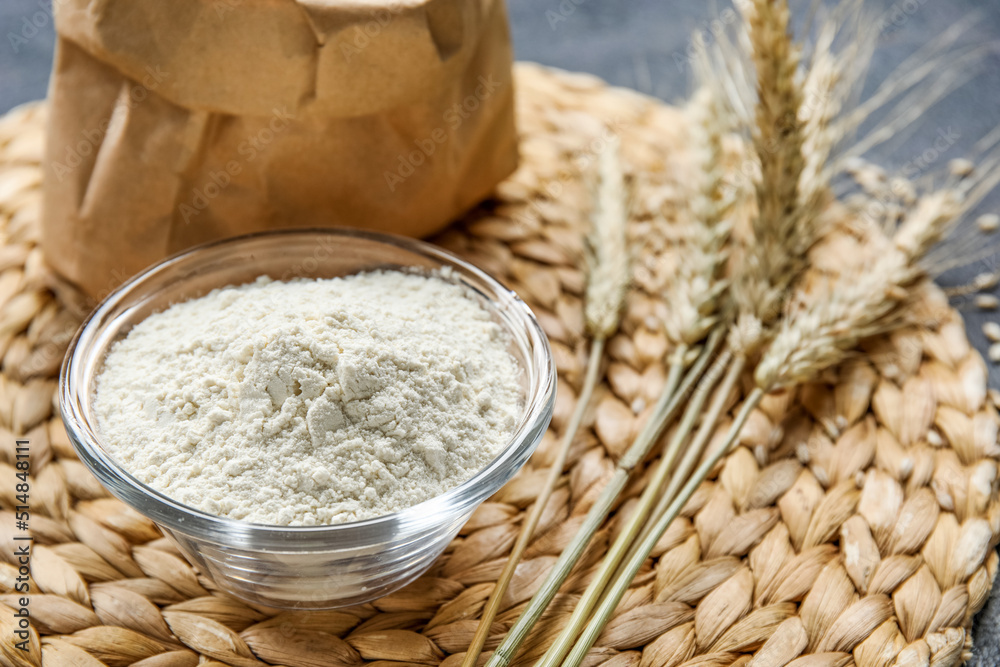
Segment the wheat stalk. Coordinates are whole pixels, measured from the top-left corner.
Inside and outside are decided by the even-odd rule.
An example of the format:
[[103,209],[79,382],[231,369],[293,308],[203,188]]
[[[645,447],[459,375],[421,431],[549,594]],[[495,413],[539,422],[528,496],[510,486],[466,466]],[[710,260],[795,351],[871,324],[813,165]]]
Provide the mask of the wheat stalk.
[[[900,226],[893,238],[892,247],[881,253],[872,264],[855,267],[835,279],[824,293],[805,299],[800,308],[789,315],[755,370],[754,377],[756,385],[744,401],[721,445],[697,468],[646,531],[602,600],[564,664],[569,667],[579,665],[609,620],[629,585],[658,541],[693,493],[736,442],[746,421],[768,391],[809,381],[824,370],[843,361],[864,337],[888,332],[904,324],[909,289],[927,274],[920,264],[933,246],[943,238],[952,227],[961,208],[955,192],[947,190],[932,193],[922,199],[913,213]],[[691,448],[692,457],[701,456],[708,437],[699,449]],[[679,486],[683,476],[679,469],[671,484]]]
[[[737,198],[726,192],[723,138],[731,129],[732,119],[710,77],[704,77],[705,83],[688,109],[692,119],[692,143],[701,177],[690,199],[691,219],[683,241],[677,249],[679,265],[664,291],[664,299],[670,306],[664,324],[668,335],[680,351],[699,342],[729,314],[723,299],[728,285],[724,274],[731,225],[727,218]],[[629,521],[609,549],[579,602],[575,605],[571,617],[539,663],[537,667],[555,667],[571,647],[573,641],[599,600],[605,585],[610,580],[655,504],[657,491],[668,477],[690,431],[693,427],[712,388],[723,374],[731,356],[728,351],[717,358],[701,379],[687,404],[679,425],[664,450]],[[655,411],[648,422],[657,426],[656,436],[666,428],[668,417]],[[644,459],[656,438],[643,442],[636,452]],[[701,61],[708,55],[702,50]]]
[[[751,220],[754,234],[753,245],[747,250],[733,293],[740,312],[721,360],[730,365],[718,394],[727,394],[735,386],[750,354],[767,338],[767,330],[791,283],[806,267],[806,251],[819,237],[819,212],[826,203],[827,183],[816,166],[809,172],[810,163],[802,157],[805,143],[833,145],[827,126],[837,107],[833,102],[804,111],[795,79],[800,57],[789,32],[787,3],[758,0],[747,10],[748,38],[757,72],[758,98],[751,144],[762,171],[755,185],[757,210]],[[708,440],[723,409],[716,400],[708,410],[674,477],[687,473],[693,464],[692,453]],[[703,58],[700,74],[704,81],[721,80],[723,88],[747,90],[736,82],[738,69],[723,58]],[[689,410],[696,411],[689,420],[687,413],[671,444],[671,464],[688,439],[702,405],[689,405]],[[840,80],[831,72],[837,68],[827,63],[814,78],[813,88],[821,90],[824,97]],[[697,391],[707,397],[724,369],[713,375],[706,375]],[[660,492],[667,478],[658,475],[651,483],[649,502]],[[833,36],[826,33],[818,51],[827,52]],[[725,75],[712,77],[712,65],[722,62]],[[655,518],[663,509],[663,500],[651,512]],[[737,105],[731,105],[733,118],[740,118]],[[645,513],[636,512],[636,522],[645,520]]]
[[532,509],[526,517],[508,559],[486,604],[476,632],[462,663],[463,667],[473,667],[479,658],[500,605],[549,499],[563,473],[569,451],[579,429],[594,390],[600,378],[599,372],[606,340],[617,331],[631,274],[627,241],[628,199],[624,173],[621,165],[619,140],[613,136],[599,158],[591,225],[586,241],[588,273],[584,307],[585,322],[591,335],[587,371],[574,411],[561,439],[558,451]]
[[711,404],[703,416],[698,430],[685,450],[684,458],[680,461],[665,487],[658,493],[659,499],[656,506],[650,514],[651,520],[644,528],[638,540],[641,544],[651,529],[651,524],[664,514],[684,481],[689,478],[694,467],[703,453],[715,431],[717,422],[724,412],[728,400],[747,364],[747,357],[737,356],[732,358],[724,377],[716,390]]
[[[758,214],[753,223],[756,244],[743,265],[735,297],[742,309],[730,342],[732,364],[716,395],[724,398],[736,384],[750,354],[771,335],[769,329],[778,305],[783,302],[790,286],[807,265],[806,252],[824,232],[821,216],[831,197],[831,180],[836,172],[829,164],[831,155],[843,136],[834,122],[864,74],[874,46],[875,31],[865,25],[859,0],[852,0],[837,7],[838,20],[822,22],[805,71],[801,96],[796,99],[795,74],[799,59],[794,46],[789,43],[787,6],[781,3],[758,2],[748,9],[748,42],[755,56],[758,91],[754,147],[763,169],[756,185]],[[719,399],[709,409],[652,516],[659,516],[697,460],[698,454],[712,434],[725,404]],[[703,60],[709,66],[700,74],[704,80],[719,79],[731,90],[748,90],[737,82],[739,67],[733,67],[732,48],[723,46],[718,51],[730,55]],[[774,129],[779,117],[791,118],[794,112],[798,127],[791,126],[786,155],[775,142]],[[853,37],[848,48],[834,49],[834,41],[845,31]],[[799,172],[797,188],[790,187],[795,170]],[[712,77],[712,64],[724,73]],[[775,217],[759,215],[769,207]],[[774,112],[783,106],[784,113]]]
[[[748,14],[749,34],[757,72],[758,97],[752,143],[762,173],[756,184],[755,244],[748,249],[742,278],[734,290],[742,312],[727,349],[701,381],[627,525],[612,545],[569,620],[541,662],[539,667],[553,667],[564,657],[648,517],[713,388],[728,367],[722,391],[729,392],[736,383],[750,353],[765,339],[762,329],[773,320],[790,284],[806,267],[806,252],[818,236],[816,223],[821,200],[814,196],[804,208],[800,200],[799,183],[805,164],[802,153],[805,134],[800,120],[801,96],[796,79],[799,62],[798,50],[791,40],[787,2],[757,0]],[[690,285],[685,289],[675,289],[666,294],[673,313],[667,331],[679,339],[689,326],[695,335],[704,335],[692,325],[701,315],[690,297],[707,292],[706,285],[722,283],[704,268],[712,265],[697,248],[704,245],[712,253],[716,234],[729,233],[719,230],[730,203],[722,195],[721,131],[723,115],[717,88],[710,84],[701,90],[693,108],[701,111],[701,122],[693,124],[704,155],[704,185],[692,204],[692,212],[697,216],[694,249],[682,248],[681,255],[688,259],[689,271],[679,270],[675,283]],[[714,402],[695,439],[695,444],[707,440],[721,409]],[[713,82],[706,50],[700,51],[701,75],[706,82]],[[823,127],[828,119],[820,113],[814,124]]]
[[[533,624],[567,576],[594,534],[610,513],[614,503],[627,483],[631,471],[643,460],[682,406],[682,400],[698,380],[723,339],[720,323],[726,311],[721,302],[727,286],[724,274],[730,229],[727,218],[735,199],[725,192],[724,152],[722,138],[733,122],[717,90],[705,86],[692,107],[696,160],[704,175],[692,197],[691,213],[694,218],[678,250],[679,267],[665,287],[664,295],[672,310],[664,322],[665,331],[675,347],[669,361],[668,380],[642,430],[616,466],[615,472],[588,514],[585,522],[553,568],[549,576],[488,663],[492,667],[508,664]],[[586,620],[585,612],[595,604],[600,589],[593,584],[576,608],[574,619],[542,660],[542,666],[558,659],[560,648],[573,639],[572,625]],[[611,577],[631,538],[636,534],[656,498],[648,496],[638,511],[639,516],[632,533],[619,537],[618,551],[609,554],[597,579]],[[653,478],[665,478],[680,450],[681,439],[674,437],[663,456]],[[704,399],[702,390],[695,392],[679,430],[689,431]],[[688,350],[703,342],[701,355],[681,380]],[[719,372],[709,371],[708,376],[718,378]],[[658,224],[666,224],[661,216]]]
[[508,559],[486,604],[475,634],[462,662],[462,667],[472,667],[476,664],[485,644],[495,617],[500,610],[500,604],[506,592],[555,486],[563,473],[569,449],[581,425],[583,416],[599,378],[598,372],[603,354],[605,338],[600,337],[591,340],[587,373],[574,411],[561,439],[557,455],[551,466],[538,496],[525,519]]

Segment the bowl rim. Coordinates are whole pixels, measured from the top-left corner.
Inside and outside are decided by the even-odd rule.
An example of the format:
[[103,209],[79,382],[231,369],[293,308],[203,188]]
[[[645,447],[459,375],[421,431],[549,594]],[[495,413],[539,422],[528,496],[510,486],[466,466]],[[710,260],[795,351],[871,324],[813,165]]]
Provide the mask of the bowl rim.
[[[381,537],[387,529],[396,533],[425,530],[437,515],[453,515],[457,507],[474,508],[508,481],[521,466],[509,471],[510,463],[526,460],[548,426],[553,412],[557,382],[555,365],[548,339],[530,308],[518,295],[481,269],[439,246],[417,239],[375,231],[341,227],[302,227],[267,230],[208,242],[184,250],[151,265],[116,288],[89,313],[73,336],[60,368],[58,393],[60,412],[69,438],[81,460],[110,492],[138,512],[174,531],[227,546],[234,538],[280,542],[290,551],[309,547],[314,538],[340,534],[358,538],[370,533]],[[523,368],[528,377],[524,413],[507,442],[491,462],[467,480],[444,493],[393,513],[353,522],[307,526],[290,526],[256,523],[211,514],[186,505],[141,482],[117,462],[103,446],[97,432],[82,410],[82,402],[94,400],[83,395],[74,382],[93,354],[105,355],[108,347],[93,343],[104,327],[97,325],[121,306],[116,320],[138,304],[127,303],[134,290],[161,274],[197,260],[198,256],[210,251],[237,247],[266,238],[310,237],[319,235],[340,238],[347,236],[394,246],[457,270],[460,278],[472,277],[490,288],[489,306],[503,316],[505,330],[513,323],[523,328],[530,347],[526,355],[536,372]],[[77,359],[81,343],[89,344],[87,358]],[[462,279],[460,283],[481,293],[477,287]],[[140,508],[134,502],[140,495],[144,506]]]

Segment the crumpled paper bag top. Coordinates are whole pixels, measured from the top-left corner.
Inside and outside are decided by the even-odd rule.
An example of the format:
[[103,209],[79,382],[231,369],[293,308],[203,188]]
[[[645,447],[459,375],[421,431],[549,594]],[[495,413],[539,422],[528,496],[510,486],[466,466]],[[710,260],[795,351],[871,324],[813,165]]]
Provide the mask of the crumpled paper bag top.
[[56,0],[57,32],[130,78],[141,82],[152,71],[168,72],[155,91],[180,107],[239,115],[269,115],[274,108],[314,105],[328,115],[355,116],[376,113],[427,98],[455,81],[465,69],[468,52],[476,47],[494,3],[472,0],[404,0],[381,3],[368,0],[327,1],[316,0]]
[[55,10],[58,41],[52,79],[43,208],[43,248],[52,267],[92,296],[101,296],[126,278],[169,255],[196,244],[220,238],[281,227],[345,225],[420,236],[433,233],[486,196],[516,165],[510,42],[503,0],[407,0],[403,2],[292,0],[57,0]]

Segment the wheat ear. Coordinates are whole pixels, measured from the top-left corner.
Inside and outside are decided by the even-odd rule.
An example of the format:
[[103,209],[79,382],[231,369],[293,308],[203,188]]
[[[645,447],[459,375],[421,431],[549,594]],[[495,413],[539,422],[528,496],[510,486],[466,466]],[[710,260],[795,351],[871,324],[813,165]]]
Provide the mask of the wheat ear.
[[479,658],[500,604],[536,528],[546,505],[563,472],[569,451],[579,429],[594,390],[600,378],[599,372],[606,340],[617,331],[630,279],[629,249],[627,244],[628,196],[620,156],[620,146],[617,137],[613,137],[599,157],[591,224],[586,243],[587,251],[588,279],[585,295],[584,311],[587,328],[591,335],[587,372],[574,411],[561,439],[558,451],[530,513],[526,517],[507,561],[486,604],[476,632],[462,663],[463,667],[473,667]]
[[811,219],[803,218],[799,209],[799,184],[805,165],[802,152],[804,136],[800,114],[802,98],[797,76],[800,59],[799,48],[793,41],[789,25],[790,14],[787,0],[752,0],[746,12],[753,63],[756,69],[758,98],[752,135],[753,152],[759,162],[760,174],[755,186],[757,211],[752,220],[753,243],[746,249],[739,278],[733,283],[734,298],[740,308],[740,317],[731,342],[740,353],[751,354],[763,340],[764,328],[780,314],[780,307],[788,287],[805,266],[805,254],[816,238]]
[[789,316],[755,370],[757,386],[768,389],[801,383],[814,376],[818,370],[836,365],[863,339],[897,327],[899,313],[913,285],[926,274],[921,262],[929,252],[949,232],[961,207],[955,192],[944,190],[925,196],[898,228],[893,238],[893,245],[862,270],[851,272],[850,280],[836,279],[821,299],[815,299]]
[[681,240],[677,247],[678,265],[668,278],[663,294],[668,310],[664,323],[665,331],[675,346],[697,344],[718,323],[725,310],[721,303],[728,284],[725,274],[731,225],[728,218],[737,198],[727,190],[725,182],[726,171],[723,138],[732,128],[731,114],[725,109],[718,92],[708,85],[703,85],[688,108],[695,161],[700,178],[698,186],[690,195],[690,220],[686,222]]
[[631,275],[626,229],[628,214],[628,198],[620,154],[620,141],[613,134],[598,159],[598,171],[590,231],[587,237],[586,249],[588,273],[584,307],[586,324],[592,337],[606,339],[617,331]]

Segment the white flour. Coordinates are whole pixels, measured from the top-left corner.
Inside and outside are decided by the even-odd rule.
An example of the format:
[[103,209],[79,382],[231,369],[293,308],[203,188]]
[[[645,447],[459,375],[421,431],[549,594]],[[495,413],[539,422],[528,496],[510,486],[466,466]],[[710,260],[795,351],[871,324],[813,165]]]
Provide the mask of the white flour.
[[263,278],[249,285],[221,289],[147,317],[111,349],[97,384],[96,407],[103,441],[118,461],[138,479],[182,503],[210,513],[256,523],[287,525],[333,524],[376,517],[425,501],[465,481],[491,461],[511,435],[522,403],[517,364],[507,351],[507,335],[463,288],[440,278],[387,271],[329,280],[278,282]]

